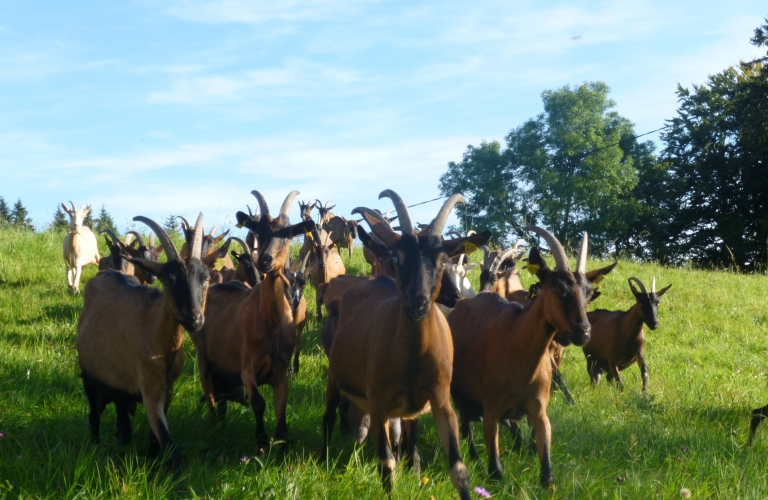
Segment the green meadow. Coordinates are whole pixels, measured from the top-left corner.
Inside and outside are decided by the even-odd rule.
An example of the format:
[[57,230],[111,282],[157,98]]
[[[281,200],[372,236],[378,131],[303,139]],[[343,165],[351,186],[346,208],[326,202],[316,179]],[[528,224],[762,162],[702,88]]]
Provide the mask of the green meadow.
[[[175,474],[146,458],[148,425],[142,406],[133,419],[134,440],[127,448],[118,444],[113,406],[103,415],[101,445],[90,443],[86,399],[82,389],[74,344],[82,298],[68,292],[61,248],[63,234],[4,231],[0,233],[0,498],[384,498],[376,468],[375,449],[369,444],[359,446],[335,432],[328,463],[318,464],[327,362],[319,342],[319,325],[314,316],[314,289],[305,288],[311,317],[305,332],[300,375],[292,376],[288,409],[290,451],[256,455],[254,418],[251,409],[231,404],[225,426],[214,426],[199,402],[200,392],[193,345],[185,341],[185,364],[168,417],[170,430],[183,455],[183,467]],[[461,452],[470,470],[472,487],[483,487],[495,498],[681,498],[681,488],[689,489],[693,498],[768,498],[768,424],[758,430],[753,449],[746,446],[751,409],[768,403],[765,354],[768,350],[767,276],[704,270],[676,269],[623,261],[601,285],[602,294],[595,307],[627,310],[634,302],[626,278],[638,276],[648,286],[655,275],[658,287],[673,285],[659,305],[660,328],[647,334],[646,356],[650,369],[649,397],[641,396],[641,378],[636,365],[621,373],[627,389],[622,392],[605,382],[591,388],[581,348],[567,347],[562,371],[577,404],[568,407],[560,393],[553,393],[548,413],[552,426],[552,461],[557,486],[545,491],[539,484],[539,460],[528,451],[514,452],[509,432],[501,432],[503,481],[490,480],[480,424],[475,429],[481,462],[470,462],[465,442]],[[422,478],[398,469],[393,498],[426,499],[456,498],[431,416],[423,417],[419,445],[422,458]],[[343,255],[349,273],[364,274],[369,270],[358,248],[350,261]],[[274,414],[267,410],[267,430],[274,436]],[[83,282],[96,275],[93,265],[85,269]],[[607,265],[607,261],[589,261],[588,270]],[[265,387],[264,398],[271,403],[271,390]],[[470,274],[477,288],[478,270]],[[526,287],[533,280],[522,271]]]

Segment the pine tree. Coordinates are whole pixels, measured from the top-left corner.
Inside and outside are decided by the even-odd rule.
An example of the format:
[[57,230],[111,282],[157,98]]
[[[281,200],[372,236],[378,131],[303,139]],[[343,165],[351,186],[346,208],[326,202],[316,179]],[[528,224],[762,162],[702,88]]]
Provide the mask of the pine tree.
[[27,217],[28,215],[27,209],[23,205],[20,199],[18,199],[11,213],[11,222],[18,228],[22,229],[26,229],[34,231],[34,227],[32,224],[32,219]]
[[92,210],[88,212],[83,221],[83,224],[89,228],[93,231],[95,226],[95,223],[93,218],[92,217]]
[[0,196],[0,226],[9,224],[11,221],[11,213],[10,208],[6,201],[5,201],[4,197]]
[[179,234],[180,227],[178,222],[177,217],[171,214],[165,219],[163,226],[164,230],[171,236]]
[[114,220],[111,216],[106,210],[104,205],[102,205],[99,215],[95,222],[96,226],[96,233],[99,233],[105,229],[109,229],[116,233],[117,231]]
[[53,220],[50,227],[50,231],[56,232],[57,231],[64,231],[68,230],[69,224],[68,218],[61,209],[58,205]]

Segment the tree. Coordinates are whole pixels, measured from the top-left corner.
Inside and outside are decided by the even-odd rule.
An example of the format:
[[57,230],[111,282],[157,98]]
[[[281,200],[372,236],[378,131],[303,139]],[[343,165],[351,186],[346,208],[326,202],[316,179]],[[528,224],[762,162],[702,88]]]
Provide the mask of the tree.
[[11,221],[17,228],[30,230],[34,231],[34,227],[32,224],[32,219],[27,217],[28,215],[27,209],[24,207],[20,199],[18,199],[14,206],[10,217]]
[[[768,120],[768,71],[765,64],[758,60],[732,67],[710,77],[705,85],[695,86],[691,90],[678,86],[677,94],[680,104],[677,116],[670,121],[670,129],[661,137],[665,143],[664,158],[670,165],[670,174],[675,183],[674,198],[677,213],[669,229],[673,237],[667,245],[674,261],[691,260],[701,264],[734,264],[748,270],[768,263],[768,174]],[[752,41],[759,46],[767,45],[768,25],[758,29]]]
[[117,231],[114,221],[110,214],[105,210],[105,205],[102,205],[98,218],[95,221],[95,232],[98,233],[106,229],[109,229],[116,233]]
[[93,218],[93,214],[92,210],[89,210],[83,220],[83,224],[89,228],[93,231],[95,228],[95,223]]
[[177,217],[171,214],[165,220],[163,224],[164,229],[169,236],[178,235],[179,233],[180,227],[178,222]]
[[[638,183],[637,156],[644,161],[653,148],[647,142],[644,148],[637,144],[631,122],[610,109],[616,104],[608,98],[609,87],[602,82],[584,83],[573,89],[569,87],[542,92],[544,112],[511,131],[506,137],[507,148],[503,152],[498,142],[483,143],[477,148],[469,146],[460,163],[451,162],[440,181],[441,193],[447,195],[461,191],[468,200],[467,214],[474,217],[479,229],[489,229],[503,240],[512,240],[523,233],[518,228],[525,223],[543,223],[564,243],[580,241],[580,232],[589,231],[593,252],[603,253],[629,243],[636,228],[628,224],[628,214],[640,213],[641,205],[632,195]],[[513,227],[518,235],[509,237]]]
[[0,196],[0,226],[3,225],[11,223],[11,211],[9,206],[5,200],[4,197]]
[[66,217],[60,206],[57,206],[57,209],[54,215],[54,218],[51,224],[50,229],[52,231],[67,231],[69,227],[69,222],[68,217]]
[[467,200],[467,206],[457,205],[460,220],[467,220],[467,229],[476,228],[491,230],[497,242],[507,242],[522,217],[521,204],[522,193],[513,181],[514,173],[506,156],[502,153],[500,144],[496,141],[488,143],[483,141],[479,147],[469,145],[460,163],[450,162],[446,173],[441,176],[439,186],[441,193],[446,196],[456,193],[462,193]]

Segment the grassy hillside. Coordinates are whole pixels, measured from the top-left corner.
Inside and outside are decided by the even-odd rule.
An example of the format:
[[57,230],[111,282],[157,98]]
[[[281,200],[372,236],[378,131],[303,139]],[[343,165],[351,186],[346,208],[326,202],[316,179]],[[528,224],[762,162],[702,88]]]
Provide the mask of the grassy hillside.
[[[170,431],[183,452],[184,466],[176,477],[146,461],[148,424],[142,407],[133,420],[135,442],[123,449],[116,440],[114,408],[108,408],[102,420],[102,443],[94,448],[89,439],[86,401],[79,378],[74,340],[82,299],[68,293],[61,251],[62,234],[0,232],[0,498],[120,497],[125,498],[382,498],[372,445],[355,448],[351,440],[334,435],[330,464],[318,464],[327,362],[318,342],[318,324],[311,319],[305,334],[301,374],[291,379],[288,420],[291,443],[289,454],[254,457],[254,418],[250,409],[231,405],[226,426],[214,428],[198,402],[200,391],[191,342],[185,342],[186,364],[169,415]],[[604,382],[591,389],[581,349],[566,348],[563,372],[577,403],[568,407],[560,394],[554,394],[549,409],[553,432],[552,459],[557,487],[546,492],[538,484],[539,462],[533,454],[511,452],[511,437],[503,431],[501,441],[504,479],[495,483],[487,477],[481,426],[475,427],[482,462],[468,464],[473,488],[481,485],[497,498],[680,498],[680,488],[690,488],[693,498],[768,498],[768,424],[758,432],[754,449],[745,447],[750,409],[768,403],[765,375],[768,325],[765,298],[768,294],[768,280],[763,276],[674,269],[624,262],[604,281],[597,307],[627,309],[634,303],[626,279],[635,275],[648,284],[655,275],[659,286],[674,284],[659,306],[660,328],[647,334],[646,355],[651,375],[648,399],[640,397],[641,380],[636,365],[622,373],[626,388],[623,393]],[[395,498],[456,498],[430,416],[424,417],[420,442],[424,482],[401,471],[396,480]],[[358,250],[349,268],[358,275],[368,268]],[[272,409],[267,412],[269,434],[275,433]],[[314,291],[307,286],[307,300],[314,312]],[[84,271],[84,280],[92,278],[96,271],[92,266]],[[589,270],[606,264],[590,261]],[[468,461],[466,446],[462,442],[462,456]],[[477,270],[471,273],[477,286]],[[268,387],[264,398],[272,400]]]

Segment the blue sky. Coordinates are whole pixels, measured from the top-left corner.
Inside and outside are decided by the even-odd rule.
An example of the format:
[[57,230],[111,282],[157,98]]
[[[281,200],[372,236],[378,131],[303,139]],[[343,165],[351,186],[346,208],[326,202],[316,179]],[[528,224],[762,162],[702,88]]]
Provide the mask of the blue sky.
[[[675,86],[705,83],[706,76],[762,53],[747,41],[768,14],[765,1],[695,2],[646,1],[562,2],[476,1],[472,2],[296,0],[279,1],[199,0],[158,1],[144,0],[131,2],[0,2],[0,193],[10,203],[21,197],[39,229],[46,226],[60,201],[105,205],[123,230],[131,216],[141,214],[161,220],[171,213],[193,217],[202,209],[207,225],[232,223],[234,212],[256,204],[249,191],[259,189],[276,211],[291,188],[301,190],[300,199],[334,199],[342,216],[356,206],[391,208],[389,200],[376,200],[381,189],[393,188],[410,204],[438,196],[437,182],[450,160],[458,160],[468,144],[502,139],[512,128],[541,112],[541,91],[598,80],[608,83],[619,112],[633,122],[638,133],[658,128],[676,112]],[[438,212],[438,202],[412,209],[412,219],[426,223]],[[299,215],[295,203],[291,213],[295,221]]]

